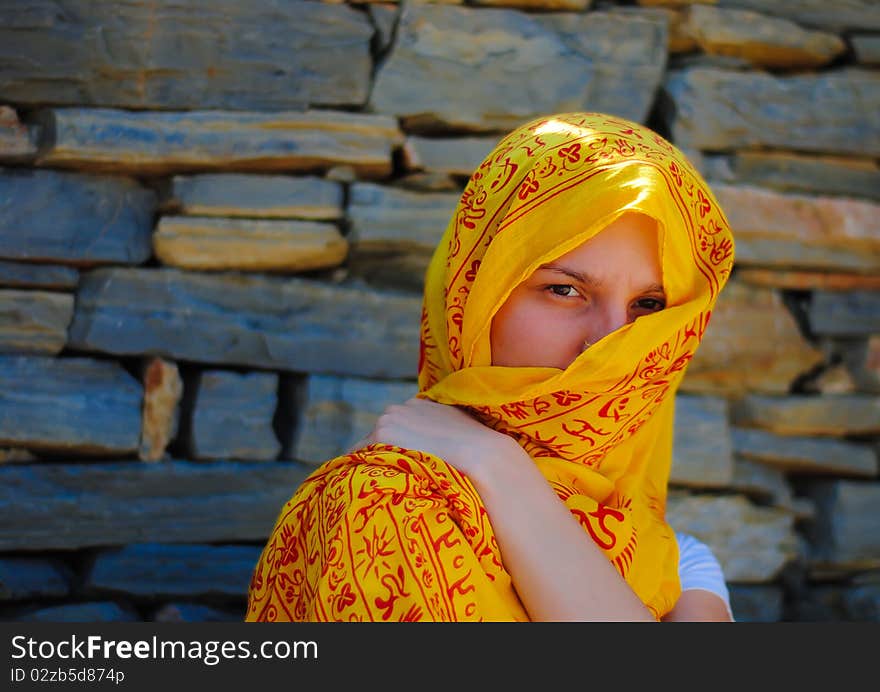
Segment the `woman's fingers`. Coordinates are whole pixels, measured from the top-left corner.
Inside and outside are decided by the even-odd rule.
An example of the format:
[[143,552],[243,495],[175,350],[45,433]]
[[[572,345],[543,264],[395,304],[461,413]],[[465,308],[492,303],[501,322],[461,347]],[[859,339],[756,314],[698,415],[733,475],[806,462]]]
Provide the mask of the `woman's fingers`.
[[370,444],[380,443],[424,451],[446,459],[458,454],[461,446],[472,447],[489,436],[498,435],[456,407],[438,403],[428,399],[413,397],[403,403],[388,405],[377,419],[371,432],[350,449],[349,453]]

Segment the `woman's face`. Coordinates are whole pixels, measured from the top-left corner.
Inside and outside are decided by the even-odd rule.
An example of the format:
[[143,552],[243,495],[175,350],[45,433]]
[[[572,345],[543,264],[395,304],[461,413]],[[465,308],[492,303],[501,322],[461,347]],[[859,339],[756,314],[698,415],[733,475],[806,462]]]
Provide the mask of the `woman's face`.
[[493,366],[542,366],[566,369],[585,348],[585,343],[594,344],[611,332],[641,316],[662,310],[666,304],[659,257],[657,224],[652,218],[637,213],[626,213],[585,243],[555,260],[538,268],[528,279],[515,288],[492,321],[490,336]]

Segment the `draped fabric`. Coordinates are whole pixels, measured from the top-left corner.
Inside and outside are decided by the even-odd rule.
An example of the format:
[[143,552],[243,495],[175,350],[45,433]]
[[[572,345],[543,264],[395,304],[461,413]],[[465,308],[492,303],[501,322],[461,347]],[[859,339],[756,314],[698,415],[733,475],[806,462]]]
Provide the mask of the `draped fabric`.
[[[646,126],[598,113],[567,113],[533,120],[503,138],[470,178],[426,272],[418,368],[419,396],[466,408],[483,423],[516,438],[594,542],[658,619],[671,609],[679,595],[678,550],[673,531],[665,521],[667,485],[671,463],[675,392],[707,327],[714,304],[730,273],[734,248],[728,223],[709,187],[680,151]],[[247,620],[391,620],[528,620],[497,547],[489,516],[469,480],[439,458],[418,451],[377,444],[325,462],[300,487],[283,509],[254,571],[248,597]],[[492,366],[489,336],[491,320],[512,290],[540,266],[576,248],[629,210],[656,219],[666,308],[621,327],[589,347],[567,368]]]

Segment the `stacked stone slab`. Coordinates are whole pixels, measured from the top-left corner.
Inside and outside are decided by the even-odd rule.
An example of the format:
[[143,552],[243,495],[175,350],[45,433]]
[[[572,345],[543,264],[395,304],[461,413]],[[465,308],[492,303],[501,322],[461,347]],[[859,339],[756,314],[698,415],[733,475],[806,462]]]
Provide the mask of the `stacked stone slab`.
[[649,124],[680,146],[708,178],[735,232],[736,268],[677,397],[668,520],[710,545],[722,563],[738,621],[880,620],[880,132],[880,7],[874,2],[689,1],[482,0],[466,3],[275,2],[25,0],[0,7],[0,617],[24,621],[240,621],[251,569],[286,500],[319,464],[350,449],[368,432],[385,406],[415,395],[419,319],[425,268],[467,179],[506,130],[537,115],[574,110],[604,111]]

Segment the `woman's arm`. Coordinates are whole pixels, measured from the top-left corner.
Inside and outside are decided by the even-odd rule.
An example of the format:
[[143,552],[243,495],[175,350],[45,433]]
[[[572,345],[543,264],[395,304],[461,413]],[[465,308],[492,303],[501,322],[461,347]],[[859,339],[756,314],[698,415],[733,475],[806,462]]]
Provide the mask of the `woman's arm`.
[[[422,399],[412,399],[402,405],[389,407],[362,443],[380,442],[427,452],[445,460],[469,478],[486,506],[507,571],[530,618],[536,621],[654,621],[653,616],[593,541],[585,539],[583,528],[557,496],[525,451],[512,438],[486,427],[458,408]],[[684,591],[673,609],[663,618],[664,622],[699,621],[732,622],[721,566],[707,547],[689,535],[677,534],[683,550],[680,566]]]
[[587,538],[583,528],[547,483],[545,478],[518,444],[509,437],[511,445],[506,451],[501,447],[497,455],[479,462],[484,472],[475,474],[472,480],[488,511],[505,565],[512,577],[516,589],[532,621],[654,621],[654,617],[594,542]]
[[520,598],[531,619],[537,621],[655,621],[653,616],[597,546],[585,537],[583,528],[553,491],[525,451],[511,438],[488,428],[457,408],[421,399],[413,399],[403,405],[388,407],[364,442],[379,442],[427,452],[445,460],[469,478],[486,506],[504,562]]

